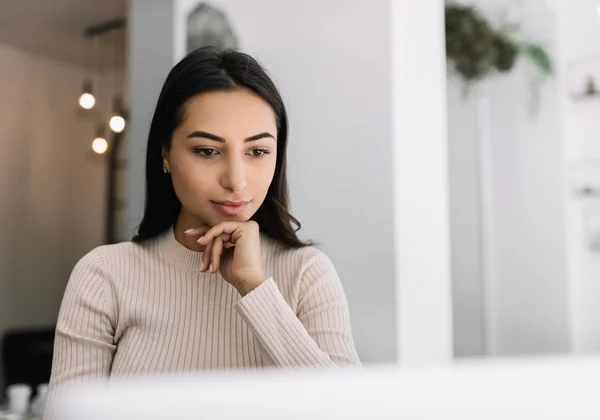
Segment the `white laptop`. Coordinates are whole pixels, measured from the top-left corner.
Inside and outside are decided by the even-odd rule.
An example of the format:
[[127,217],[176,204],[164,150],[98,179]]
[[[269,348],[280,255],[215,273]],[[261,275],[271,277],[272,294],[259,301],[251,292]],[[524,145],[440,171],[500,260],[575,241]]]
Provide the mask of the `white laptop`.
[[320,420],[343,419],[396,420],[400,419],[431,420],[447,419],[466,420],[600,420],[600,358],[566,358],[468,362],[445,367],[416,369],[399,369],[395,367],[366,368],[361,370],[319,371],[268,371],[248,373],[203,374],[121,380],[75,387],[62,394],[56,403],[56,412],[60,420],[190,420],[194,419],[219,420]]

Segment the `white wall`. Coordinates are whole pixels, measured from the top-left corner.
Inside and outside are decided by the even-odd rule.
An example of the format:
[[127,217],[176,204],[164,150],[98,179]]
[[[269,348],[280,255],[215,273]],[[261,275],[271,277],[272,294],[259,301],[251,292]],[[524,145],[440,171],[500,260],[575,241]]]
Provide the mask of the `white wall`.
[[451,257],[453,309],[454,354],[460,357],[486,354],[485,311],[483,275],[484,275],[481,221],[480,161],[478,140],[477,101],[472,98],[465,98],[461,82],[453,77],[448,83],[448,135],[449,193],[451,229]]
[[[105,167],[103,160],[91,152],[90,146],[95,130],[95,126],[82,116],[77,103],[84,74],[78,69],[27,53],[6,45],[0,45],[0,189],[0,313],[0,335],[7,328],[54,325],[65,286],[71,271],[78,259],[104,239]],[[109,98],[100,94],[99,105],[110,105]]]
[[[565,242],[564,183],[558,85],[555,79],[544,84],[541,108],[533,120],[529,112],[530,90],[527,77],[531,69],[521,64],[514,73],[488,82],[465,103],[456,91],[450,96],[451,148],[453,228],[453,273],[456,335],[455,350],[458,356],[486,353],[493,354],[512,354],[562,352],[569,350],[569,316],[567,304],[567,258]],[[521,23],[525,37],[544,42],[554,57],[558,35],[554,15],[542,1],[532,2],[490,0],[478,2],[493,20],[499,10],[509,11],[509,19]],[[477,190],[478,180],[483,180],[483,190]],[[466,253],[469,249],[473,252],[471,260]]]
[[[597,56],[600,49],[600,20],[597,11],[599,5],[597,1],[583,0],[572,2],[565,0],[553,0],[558,20],[559,44],[559,70],[561,71],[560,102],[563,119],[562,135],[564,139],[564,168],[568,180],[570,180],[569,166],[583,159],[600,159],[600,142],[598,142],[600,103],[597,99],[588,101],[578,102],[572,100],[569,95],[569,88],[572,81],[568,69],[572,61],[592,56]],[[600,255],[587,246],[584,227],[586,215],[591,212],[597,214],[599,210],[598,199],[575,199],[567,189],[565,193],[568,233],[567,239],[569,260],[568,271],[568,291],[571,327],[572,351],[579,352],[600,351],[600,284],[597,280],[600,276]]]

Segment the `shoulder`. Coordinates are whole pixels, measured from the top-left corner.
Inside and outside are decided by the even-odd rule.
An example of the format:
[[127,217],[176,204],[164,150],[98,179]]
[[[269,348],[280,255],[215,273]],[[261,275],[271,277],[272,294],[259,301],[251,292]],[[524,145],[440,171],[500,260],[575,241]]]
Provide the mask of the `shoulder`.
[[122,271],[128,271],[135,266],[139,267],[140,264],[155,252],[155,247],[152,241],[148,243],[142,244],[127,242],[109,245],[102,245],[93,249],[86,254],[77,262],[72,271],[69,281],[68,286],[79,288],[94,283],[104,283],[109,284],[114,287],[122,282]]
[[123,262],[139,259],[156,252],[155,241],[152,240],[141,244],[130,242],[124,242],[116,244],[98,246],[90,251],[79,260],[76,266],[101,266],[106,270],[110,271],[121,266]]
[[[347,306],[345,294],[342,283],[332,261],[326,253],[312,245],[300,248],[289,248],[269,238],[266,242],[267,247],[266,265],[272,270],[270,274],[284,296],[288,298],[291,306],[296,312],[306,313],[313,309],[327,305],[336,305]],[[271,267],[268,260],[272,260]]]
[[293,248],[282,244],[270,238],[264,238],[262,242],[265,267],[268,271],[268,275],[272,277],[285,295],[289,295],[292,302],[301,302],[303,298],[314,293],[323,294],[322,290],[327,290],[327,295],[343,295],[343,288],[336,269],[331,260],[324,252],[313,246],[308,246],[300,248]]

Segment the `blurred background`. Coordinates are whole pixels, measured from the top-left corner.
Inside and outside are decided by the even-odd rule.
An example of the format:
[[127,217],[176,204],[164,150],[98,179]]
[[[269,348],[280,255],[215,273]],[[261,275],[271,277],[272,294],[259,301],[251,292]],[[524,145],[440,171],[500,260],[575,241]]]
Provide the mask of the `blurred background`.
[[190,50],[203,45],[237,47],[255,56],[273,76],[286,102],[290,118],[289,172],[293,214],[304,224],[300,236],[316,240],[335,263],[349,299],[356,345],[364,364],[437,364],[459,359],[590,353],[600,350],[600,145],[597,138],[600,121],[600,3],[592,0],[481,0],[452,2],[405,0],[213,0],[22,0],[0,2],[0,334],[3,338],[0,387],[17,382],[41,383],[49,377],[53,330],[64,288],[75,263],[95,246],[129,240],[140,219],[143,205],[146,136],[158,93],[170,68]]

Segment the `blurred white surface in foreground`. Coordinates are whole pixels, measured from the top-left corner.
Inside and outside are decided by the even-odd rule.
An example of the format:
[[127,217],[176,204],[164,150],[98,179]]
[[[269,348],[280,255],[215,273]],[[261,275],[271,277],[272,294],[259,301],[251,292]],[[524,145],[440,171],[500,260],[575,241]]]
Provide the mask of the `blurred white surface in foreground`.
[[63,394],[56,403],[60,420],[136,420],[232,419],[271,420],[294,419],[312,420],[329,419],[415,419],[424,420],[443,419],[472,420],[599,419],[600,358],[581,358],[567,357],[461,362],[450,366],[414,369],[401,369],[391,366],[360,370],[324,371],[269,371],[246,373],[201,374],[155,378],[133,378],[74,387]]

